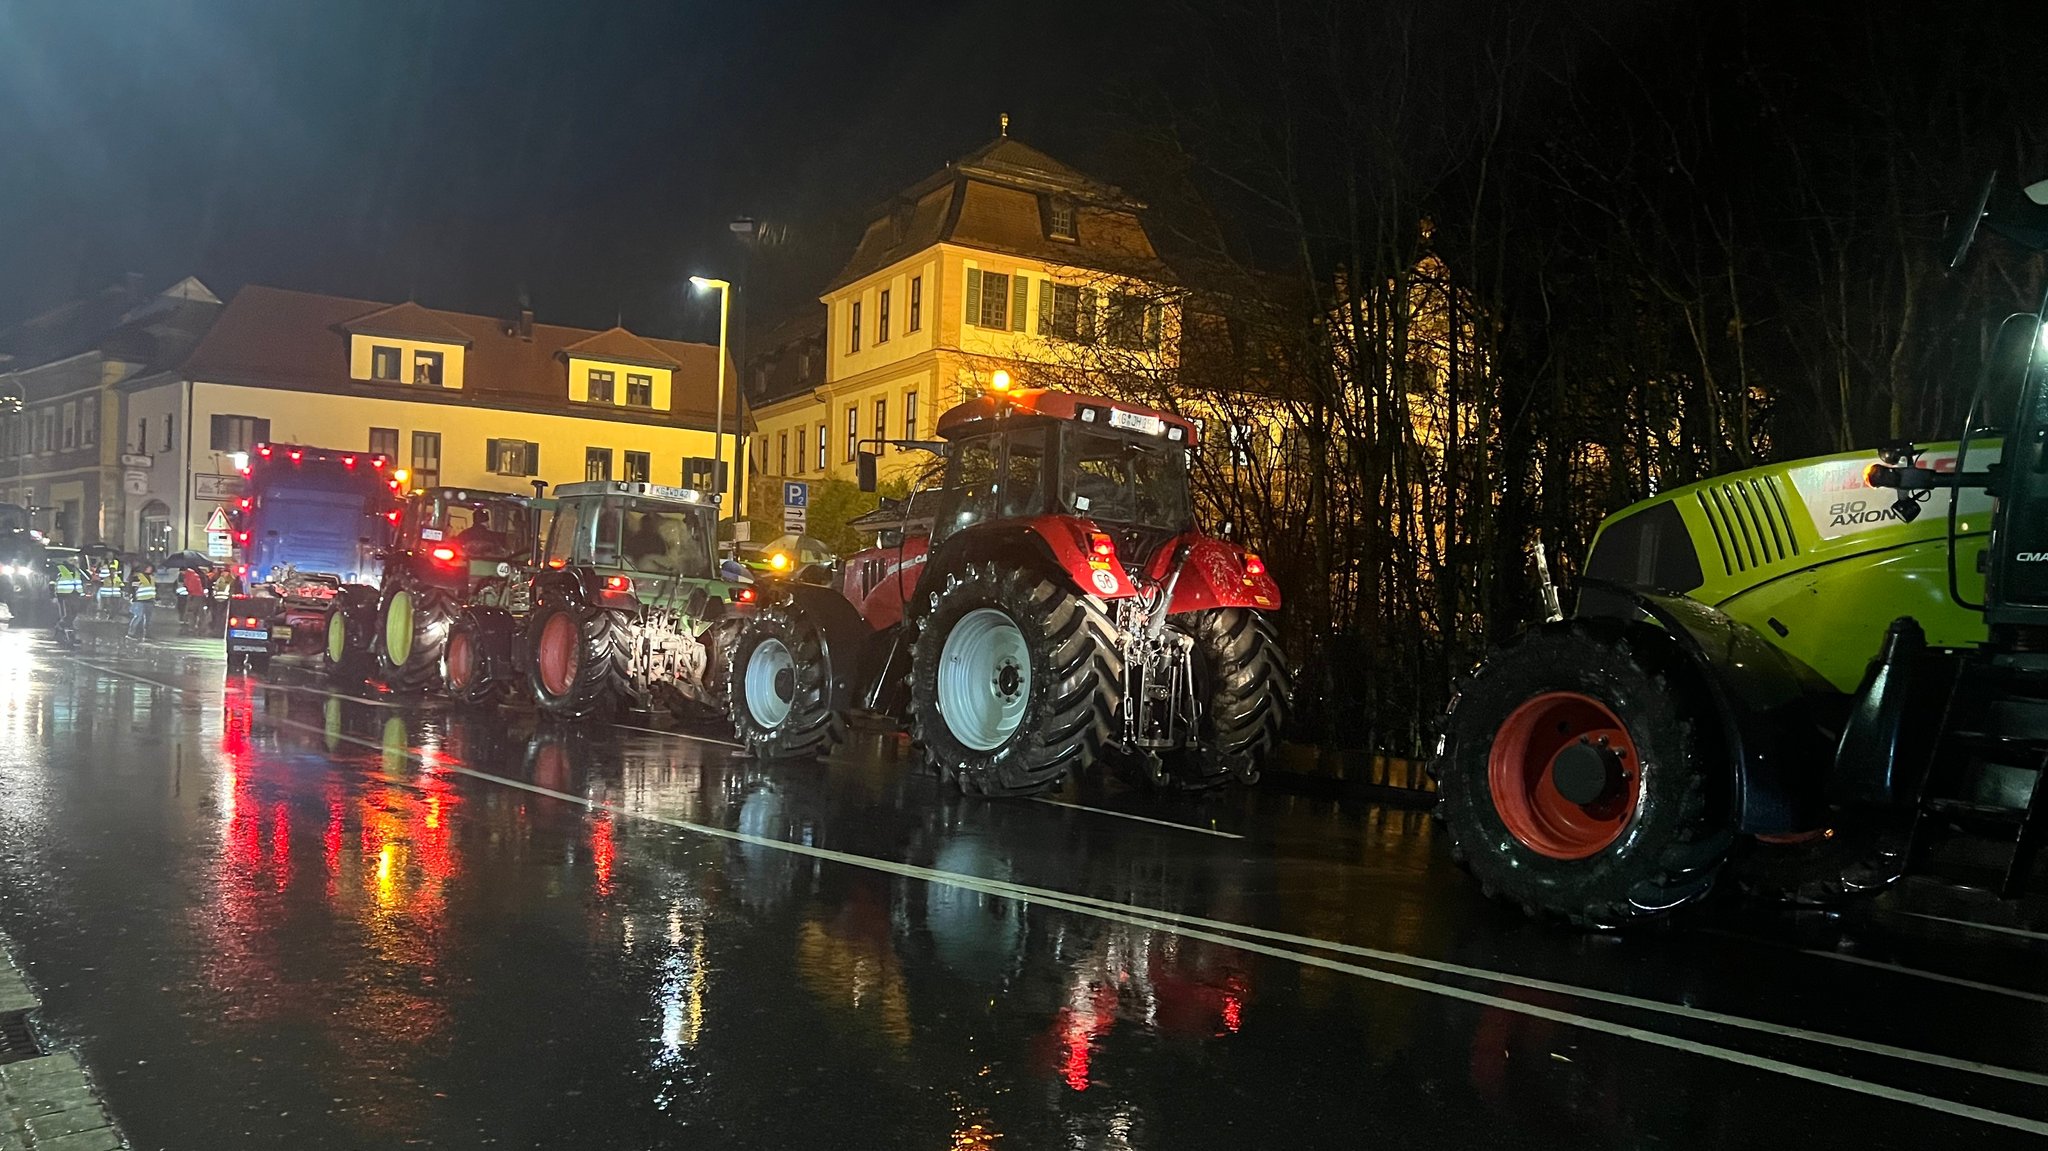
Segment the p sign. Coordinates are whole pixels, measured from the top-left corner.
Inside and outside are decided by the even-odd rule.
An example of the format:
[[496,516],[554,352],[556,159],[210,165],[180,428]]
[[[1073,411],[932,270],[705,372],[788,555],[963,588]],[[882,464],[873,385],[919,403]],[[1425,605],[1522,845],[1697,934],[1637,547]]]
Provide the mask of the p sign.
[[783,504],[785,508],[806,508],[808,504],[809,486],[807,481],[785,481],[783,488]]

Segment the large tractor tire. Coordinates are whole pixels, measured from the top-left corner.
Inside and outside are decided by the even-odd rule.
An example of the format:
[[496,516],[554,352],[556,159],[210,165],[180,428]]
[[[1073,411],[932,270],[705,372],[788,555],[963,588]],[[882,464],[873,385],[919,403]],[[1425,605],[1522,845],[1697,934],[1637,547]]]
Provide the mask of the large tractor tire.
[[348,687],[357,687],[367,682],[377,662],[372,650],[374,617],[337,601],[328,619],[328,630],[322,653],[322,664],[326,677],[335,684]]
[[1259,765],[1279,743],[1291,700],[1293,678],[1269,619],[1245,608],[1220,608],[1177,616],[1173,620],[1193,638],[1194,689],[1202,710],[1197,742],[1169,759],[1169,768],[1186,788],[1208,788],[1234,780],[1247,784],[1257,782]]
[[949,773],[966,793],[990,796],[1026,795],[1052,789],[1065,775],[1093,764],[1114,734],[1124,686],[1124,665],[1113,625],[1101,605],[1036,571],[979,563],[946,577],[920,621],[911,670],[911,732],[944,775]]
[[398,585],[384,597],[379,622],[382,641],[378,653],[378,668],[387,686],[397,694],[417,694],[432,690],[440,681],[442,652],[448,640],[453,607],[445,594],[407,582]]
[[1581,926],[1606,929],[1655,918],[1709,894],[1734,841],[1729,810],[1733,769],[1719,749],[1703,692],[1689,689],[1619,639],[1566,625],[1529,632],[1488,659],[1459,690],[1445,721],[1439,753],[1431,765],[1453,856],[1479,879],[1486,891],[1536,914],[1553,914]]
[[560,721],[612,716],[632,706],[633,696],[628,670],[632,618],[627,613],[579,603],[557,601],[537,611],[529,632],[530,682],[537,709],[546,716]]
[[828,754],[846,735],[845,718],[833,708],[829,656],[818,625],[793,604],[765,608],[747,621],[729,651],[724,677],[726,711],[738,738],[756,758],[778,760],[813,758]]
[[471,614],[465,612],[455,616],[448,626],[447,637],[441,652],[441,677],[446,692],[455,702],[468,706],[482,706],[495,702],[502,686],[493,676],[478,622]]

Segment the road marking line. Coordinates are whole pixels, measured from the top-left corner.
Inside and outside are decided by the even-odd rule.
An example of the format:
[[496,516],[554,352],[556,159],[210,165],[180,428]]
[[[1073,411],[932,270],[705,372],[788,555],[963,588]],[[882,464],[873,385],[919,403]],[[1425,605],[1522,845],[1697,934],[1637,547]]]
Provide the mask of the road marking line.
[[[945,871],[763,837],[607,803],[457,764],[436,762],[429,770],[451,772],[623,817],[661,824],[712,838],[746,844],[1064,910],[1076,914],[1160,930],[1443,997],[1589,1030],[2016,1130],[2048,1136],[2048,1123],[1590,1016],[1586,1016],[1256,942],[1258,938],[1298,941],[1320,950],[1334,950],[1432,970],[1618,1004],[1750,1030],[2047,1086],[2046,1076],[1626,996],[1256,928]],[[329,733],[304,723],[265,716],[265,722],[324,736]],[[382,744],[344,733],[339,739],[382,752]],[[181,691],[186,689],[114,670],[118,674]],[[1224,935],[1189,925],[1205,924],[1243,935]],[[406,748],[404,754],[425,766],[418,749]]]
[[1975,921],[1902,910],[1890,910],[1890,914],[1924,919],[1979,930],[2039,940],[2048,940],[2048,933]]
[[2048,994],[2036,993],[1905,966],[1899,964],[1858,956],[1815,949],[1801,949],[1801,953],[1929,980],[2040,1003],[2048,1004]]
[[1172,821],[1042,797],[1030,797],[1036,802],[1084,811],[1234,840],[1246,839],[1244,835]]
[[684,732],[659,729],[618,723],[611,725],[621,729],[695,741],[738,750],[744,750],[744,745],[736,742]]

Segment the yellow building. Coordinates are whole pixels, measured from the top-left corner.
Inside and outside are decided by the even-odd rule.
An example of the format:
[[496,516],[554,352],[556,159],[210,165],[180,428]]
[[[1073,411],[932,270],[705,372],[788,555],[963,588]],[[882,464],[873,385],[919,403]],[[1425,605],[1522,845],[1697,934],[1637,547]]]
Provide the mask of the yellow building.
[[[1138,215],[1144,205],[1004,134],[894,197],[875,211],[854,254],[823,293],[822,371],[755,368],[753,468],[764,486],[781,478],[850,480],[861,441],[930,439],[939,413],[988,385],[996,370],[1008,371],[1015,386],[1069,382],[1075,365],[1098,355],[1169,372],[1178,336],[1178,307],[1164,286],[1168,279]],[[882,476],[907,476],[930,458],[921,452],[884,451]],[[797,354],[808,364],[814,345],[800,336],[795,342],[770,341],[779,362]]]
[[[413,487],[453,485],[527,493],[536,478],[552,485],[597,478],[637,480],[709,490],[713,487],[714,407],[718,353],[716,347],[640,336],[618,327],[602,332],[534,322],[530,310],[505,319],[250,286],[231,299],[174,379],[157,378],[126,393],[124,438],[133,434],[137,499],[165,507],[177,547],[205,547],[207,518],[240,493],[237,457],[258,441],[292,442],[385,455],[410,472]],[[729,386],[723,436],[727,468],[744,467],[737,388]]]

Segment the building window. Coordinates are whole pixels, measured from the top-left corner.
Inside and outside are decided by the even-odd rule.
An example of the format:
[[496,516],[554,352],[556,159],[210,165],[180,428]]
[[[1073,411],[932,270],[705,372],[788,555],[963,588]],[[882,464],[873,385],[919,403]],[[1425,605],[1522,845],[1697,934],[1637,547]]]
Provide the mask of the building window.
[[1071,240],[1075,239],[1075,212],[1073,202],[1065,197],[1052,197],[1048,206],[1048,234],[1052,239]]
[[1105,332],[1106,341],[1113,347],[1140,349],[1156,348],[1159,338],[1159,310],[1142,297],[1117,293],[1110,295]]
[[[99,413],[97,400],[86,400],[81,403],[80,420],[80,446],[90,447],[95,445]],[[166,451],[170,447],[167,442]]]
[[537,461],[538,445],[534,443],[508,439],[488,439],[486,453],[489,471],[496,475],[524,477],[538,475]]
[[164,423],[163,451],[167,453],[174,450],[174,445],[176,418],[173,414],[165,416]]
[[650,453],[627,450],[623,454],[623,479],[628,482],[646,483],[651,481]]
[[918,438],[918,409],[919,393],[917,389],[911,389],[906,392],[905,401],[904,438],[914,440]]
[[859,414],[857,405],[848,405],[845,412],[845,460],[852,461],[857,457],[857,443],[859,436]]
[[912,276],[909,282],[909,306],[905,332],[915,332],[921,329],[921,314],[922,292],[921,276]]
[[398,456],[399,434],[398,429],[373,427],[369,429],[368,450],[370,454],[382,456],[388,459],[394,459]]
[[861,345],[861,302],[857,300],[851,303],[851,311],[849,353],[859,352]]
[[1040,334],[1073,341],[1093,339],[1095,296],[1094,290],[1046,281],[1042,286],[1040,297]]
[[802,474],[806,466],[806,430],[799,428],[795,434],[796,472]]
[[395,382],[401,380],[401,353],[400,348],[388,346],[374,346],[372,350],[371,377],[376,380]]
[[418,386],[441,387],[443,382],[443,353],[421,350],[414,353],[414,384]]
[[417,489],[438,488],[441,468],[441,437],[439,433],[429,432],[415,432],[412,437],[411,476],[411,486]]
[[816,426],[816,467],[822,473],[828,468],[828,425],[821,421]]
[[647,408],[652,406],[652,376],[637,374],[628,374],[627,381],[626,401],[628,406]]
[[887,405],[886,396],[874,400],[873,425],[874,438],[878,441],[886,440],[888,436],[887,415]]
[[142,418],[138,420],[135,452],[140,453],[147,453],[149,440],[148,435],[148,418]]
[[215,415],[211,418],[210,435],[211,450],[219,452],[247,452],[256,444],[270,441],[270,420],[234,415]]
[[593,369],[589,371],[587,396],[588,402],[595,404],[615,404],[615,375],[610,371]]
[[[728,469],[724,462],[702,457],[686,457],[683,462],[683,487],[704,491],[714,490],[721,492],[725,491]],[[713,478],[715,473],[718,481],[714,487]]]
[[55,408],[48,408],[43,413],[43,451],[48,452],[55,452],[58,447],[58,415]]
[[77,406],[75,402],[66,402],[61,408],[61,447],[67,451],[77,446]]
[[1233,465],[1240,467],[1248,467],[1253,461],[1255,441],[1255,429],[1251,424],[1239,423],[1229,423],[1227,427],[1227,435]]
[[613,453],[611,448],[590,447],[586,448],[585,481],[606,481],[611,479]]
[[876,319],[876,327],[875,344],[886,343],[889,338],[891,290],[885,288],[879,292]]
[[788,475],[788,443],[789,437],[787,431],[778,434],[778,458],[776,475]]
[[1009,276],[1005,274],[984,272],[978,269],[968,269],[968,313],[970,322],[982,327],[1004,329],[1009,326]]

